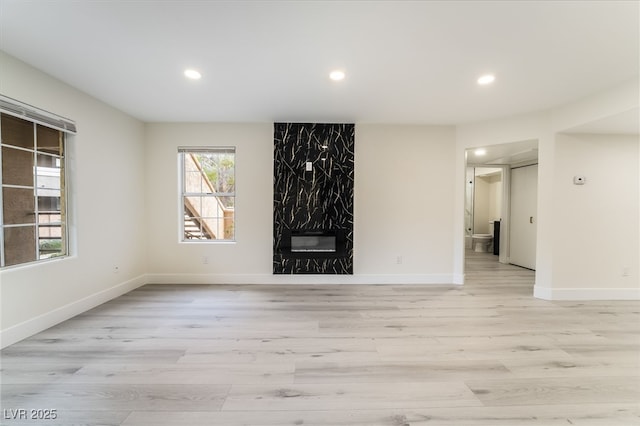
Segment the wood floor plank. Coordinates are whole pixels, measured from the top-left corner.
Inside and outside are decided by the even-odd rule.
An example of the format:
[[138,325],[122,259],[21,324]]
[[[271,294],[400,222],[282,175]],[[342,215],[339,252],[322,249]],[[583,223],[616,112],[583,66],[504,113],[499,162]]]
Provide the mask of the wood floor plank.
[[433,343],[427,340],[416,338],[401,339],[385,338],[376,339],[376,345],[382,359],[388,361],[432,359],[473,360],[523,359],[571,359],[570,355],[561,349],[548,338],[541,336],[518,337],[512,336],[498,336],[494,337],[486,336],[455,336],[447,338],[437,337],[437,343]]
[[74,411],[80,408],[87,411],[129,411],[142,409],[147,410],[188,411],[219,410],[224,402],[230,387],[226,385],[186,385],[182,384],[160,385],[127,385],[73,384],[56,383],[45,386],[31,384],[27,385],[3,385],[1,390],[3,407],[8,408],[41,409],[45,408],[58,410],[60,412]]
[[201,364],[187,364],[183,363],[165,364],[90,364],[78,370],[71,376],[66,378],[66,383],[117,384],[207,384],[292,384],[294,379],[295,364],[275,363],[267,364],[261,363],[225,364],[221,363]]
[[391,362],[357,362],[337,363],[315,362],[297,362],[295,370],[295,384],[327,383],[376,383],[381,384],[398,383],[451,381],[478,378],[516,377],[502,364],[495,361],[470,361],[466,360],[456,361],[443,361]]
[[271,410],[356,410],[380,408],[400,408],[478,406],[482,405],[479,401],[463,382],[443,382],[417,383],[410,382],[400,383],[387,383],[383,386],[374,386],[365,383],[347,384],[298,384],[287,387],[233,385],[222,408],[223,411]]
[[52,362],[46,363],[25,363],[19,360],[9,361],[3,358],[0,368],[0,384],[44,384],[62,381],[71,377],[83,367],[84,363],[56,363]]
[[21,345],[15,345],[6,349],[2,354],[3,360],[27,363],[67,362],[71,361],[82,362],[122,362],[122,360],[155,363],[177,362],[180,357],[184,355],[184,351],[176,350],[157,351],[152,349],[144,350],[133,350],[123,351],[121,347],[108,345],[100,348],[94,347],[82,349],[76,348],[71,350],[57,345],[49,348],[36,347],[26,344]]
[[487,406],[520,405],[574,404],[578,403],[585,404],[621,402],[626,403],[638,403],[640,399],[640,381],[638,376],[612,377],[562,377],[511,379],[473,380],[465,382],[473,392]]
[[285,338],[251,339],[229,339],[221,340],[212,345],[199,345],[188,349],[184,356],[180,358],[179,363],[209,363],[213,362],[232,363],[259,362],[264,363],[291,363],[307,359],[321,359],[326,361],[371,360],[378,360],[379,356],[373,339],[369,338],[303,338],[287,337]]
[[613,362],[610,358],[604,357],[602,358],[573,358],[569,360],[565,359],[501,359],[500,362],[517,377],[526,378],[559,377],[573,377],[580,376],[584,377],[615,376],[637,376],[640,381],[640,357],[629,360],[622,360],[618,358]]
[[638,360],[640,357],[640,344],[630,343],[586,343],[566,344],[560,345],[564,351],[576,358],[608,358],[620,360],[631,361]]

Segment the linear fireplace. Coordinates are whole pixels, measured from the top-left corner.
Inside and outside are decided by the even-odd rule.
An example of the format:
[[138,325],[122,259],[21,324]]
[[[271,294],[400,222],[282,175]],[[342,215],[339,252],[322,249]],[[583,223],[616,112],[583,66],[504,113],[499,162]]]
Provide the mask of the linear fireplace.
[[291,235],[291,247],[290,249],[292,253],[304,253],[308,252],[323,253],[335,253],[336,249],[336,241],[335,236],[317,235]]
[[344,230],[283,230],[281,249],[281,253],[283,257],[296,258],[326,258],[341,257],[345,255],[346,251],[346,242]]

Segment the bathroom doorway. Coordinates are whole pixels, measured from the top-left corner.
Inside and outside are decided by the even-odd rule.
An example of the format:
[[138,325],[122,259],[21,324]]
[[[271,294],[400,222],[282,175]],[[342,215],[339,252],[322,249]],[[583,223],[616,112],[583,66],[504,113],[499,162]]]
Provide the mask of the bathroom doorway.
[[[487,258],[503,263],[510,263],[510,233],[512,200],[511,199],[511,173],[513,169],[536,164],[538,160],[538,140],[526,140],[524,141],[467,149],[465,153],[466,164],[465,195],[465,257],[467,251],[486,253]],[[495,247],[496,256],[492,256]]]
[[492,253],[498,256],[500,245],[500,223],[502,215],[503,181],[503,169],[499,167],[490,167],[479,166],[467,168],[467,179],[465,191],[466,204],[465,209],[465,248],[480,252]]

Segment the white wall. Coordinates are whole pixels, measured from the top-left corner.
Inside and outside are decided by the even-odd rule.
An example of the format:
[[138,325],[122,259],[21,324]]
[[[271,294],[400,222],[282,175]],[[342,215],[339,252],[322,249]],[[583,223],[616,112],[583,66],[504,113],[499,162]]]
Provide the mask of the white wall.
[[[228,282],[253,283],[270,276],[272,271],[273,197],[273,125],[269,123],[255,124],[202,124],[190,123],[176,124],[167,123],[163,124],[146,124],[146,199],[148,215],[146,222],[149,278],[150,282],[205,283]],[[179,146],[236,146],[236,243],[180,243],[179,227],[180,217],[180,207],[177,151]],[[209,264],[203,264],[203,257],[208,257]]]
[[[555,220],[553,280],[555,297],[575,298],[583,294],[591,294],[593,298],[631,298],[634,294],[640,295],[639,261],[640,257],[639,242],[640,229],[638,225],[640,198],[639,169],[638,154],[640,143],[638,136],[604,135],[570,135],[558,134],[556,141],[556,165],[554,201],[556,213]],[[587,184],[579,186],[573,184],[573,175],[585,175]]]
[[502,185],[500,174],[490,174],[492,175],[475,176],[474,226],[474,233],[491,233],[492,229],[489,223],[500,219],[501,215]]
[[[436,126],[416,126],[356,124],[355,228],[355,240],[354,267],[355,273],[370,276],[372,280],[379,280],[381,276],[389,275],[390,280],[399,278],[403,281],[424,282],[458,282],[462,277],[455,276],[453,268],[453,236],[454,179],[455,131],[454,127]],[[399,265],[398,257],[402,258]]]
[[485,178],[476,175],[474,182],[474,226],[473,230],[474,234],[485,234],[489,232],[489,222],[491,205],[490,204],[490,199],[491,189],[490,184]]
[[498,175],[492,175],[489,179],[490,188],[489,193],[489,202],[490,206],[489,213],[489,221],[500,221],[502,214],[502,195],[503,189],[501,175],[497,174]]
[[[144,226],[145,213],[144,198],[143,124],[73,88],[5,54],[0,51],[0,93],[18,100],[77,121],[78,134],[68,142],[68,157],[71,239],[72,257],[35,264],[12,267],[0,271],[1,345],[5,346],[130,290],[144,283],[146,269],[145,256],[146,248]],[[115,265],[119,270],[118,274],[113,272]]]
[[[453,161],[454,131],[452,127],[357,125],[355,163],[354,275],[290,276],[272,274],[273,185],[273,124],[147,124],[146,136],[148,276],[150,283],[285,283],[315,282],[344,283],[373,282],[452,282],[452,212],[451,169],[446,165]],[[177,151],[178,146],[236,146],[236,200],[236,243],[209,244],[193,243],[179,243],[179,207]],[[208,264],[201,263],[204,256],[210,260]],[[402,264],[397,264],[397,256],[402,256]]]

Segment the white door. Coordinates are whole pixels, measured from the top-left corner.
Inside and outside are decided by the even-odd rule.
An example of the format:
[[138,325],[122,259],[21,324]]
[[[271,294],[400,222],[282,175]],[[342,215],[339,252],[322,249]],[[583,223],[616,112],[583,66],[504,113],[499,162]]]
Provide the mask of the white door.
[[510,249],[509,262],[512,264],[535,270],[536,254],[536,238],[537,186],[538,170],[537,165],[516,168],[511,170],[511,188]]

